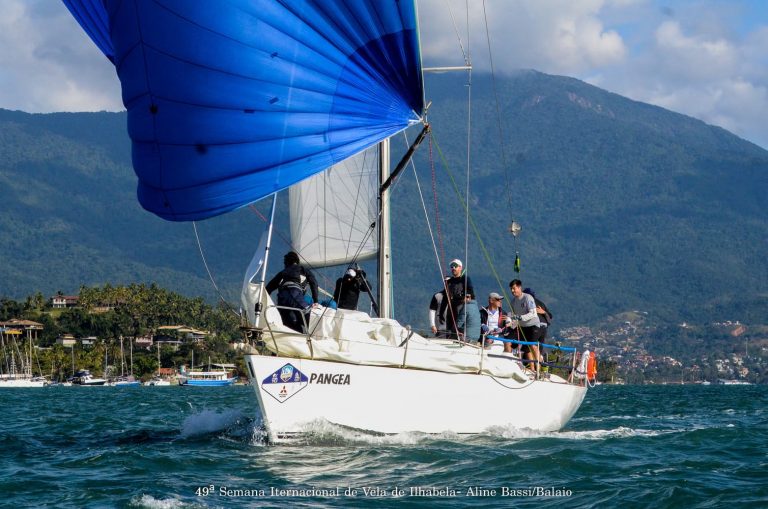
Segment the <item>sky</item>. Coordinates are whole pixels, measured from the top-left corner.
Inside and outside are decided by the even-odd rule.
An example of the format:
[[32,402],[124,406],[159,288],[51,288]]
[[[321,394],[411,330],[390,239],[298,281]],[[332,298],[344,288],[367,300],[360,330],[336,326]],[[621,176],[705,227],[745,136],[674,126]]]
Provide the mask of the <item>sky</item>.
[[[620,95],[689,115],[729,130],[750,141],[768,149],[768,43],[768,0],[468,0],[469,14],[466,0],[421,0],[418,4],[424,65],[463,65],[465,53],[477,72],[492,69],[498,76],[520,69],[534,69],[544,73],[571,76]],[[123,110],[119,84],[113,67],[74,21],[60,0],[2,0],[3,10],[0,16],[0,108],[31,112]]]

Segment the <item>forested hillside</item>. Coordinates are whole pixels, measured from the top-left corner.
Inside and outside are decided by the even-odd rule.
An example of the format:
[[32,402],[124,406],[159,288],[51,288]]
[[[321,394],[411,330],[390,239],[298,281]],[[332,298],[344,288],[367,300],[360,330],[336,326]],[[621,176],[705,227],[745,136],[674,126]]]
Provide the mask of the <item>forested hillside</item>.
[[[624,98],[573,79],[529,71],[497,80],[500,122],[489,76],[473,75],[469,205],[502,286],[498,286],[478,240],[469,235],[468,267],[482,302],[489,291],[507,290],[516,248],[506,228],[513,218],[523,226],[517,245],[522,261],[521,279],[552,307],[558,326],[590,323],[623,310],[641,309],[660,322],[738,320],[750,322],[764,320],[768,302],[768,262],[763,255],[768,247],[768,152],[725,131],[685,116]],[[0,296],[23,298],[31,294],[76,293],[80,286],[150,282],[190,296],[201,295],[211,302],[218,299],[200,256],[191,223],[169,223],[139,209],[123,113],[30,114],[0,110]],[[428,213],[446,261],[456,257],[466,259],[462,200],[466,182],[466,78],[445,75],[427,78],[434,143],[422,147],[415,161]],[[396,315],[409,324],[424,325],[429,297],[441,284],[412,170],[407,170],[395,187],[393,220]],[[263,227],[260,205],[196,224],[209,269],[227,301],[236,301],[242,276]],[[405,148],[399,136],[393,140],[393,165]],[[329,271],[323,285],[330,289],[341,268]],[[283,225],[287,207],[283,199],[278,211]],[[432,164],[436,170],[433,195]],[[279,242],[277,252],[288,248]]]

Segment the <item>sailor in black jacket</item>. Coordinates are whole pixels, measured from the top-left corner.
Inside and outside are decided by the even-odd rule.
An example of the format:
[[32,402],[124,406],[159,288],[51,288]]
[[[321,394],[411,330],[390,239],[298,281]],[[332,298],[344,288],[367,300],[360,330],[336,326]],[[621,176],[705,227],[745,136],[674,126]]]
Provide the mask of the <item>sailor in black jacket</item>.
[[300,265],[299,255],[292,251],[283,256],[285,268],[271,279],[265,288],[269,294],[278,289],[277,306],[284,306],[292,309],[278,308],[284,325],[299,332],[304,332],[304,321],[301,315],[309,311],[311,304],[306,301],[304,296],[307,285],[310,287],[313,303],[318,303],[318,289],[316,280],[311,271]]

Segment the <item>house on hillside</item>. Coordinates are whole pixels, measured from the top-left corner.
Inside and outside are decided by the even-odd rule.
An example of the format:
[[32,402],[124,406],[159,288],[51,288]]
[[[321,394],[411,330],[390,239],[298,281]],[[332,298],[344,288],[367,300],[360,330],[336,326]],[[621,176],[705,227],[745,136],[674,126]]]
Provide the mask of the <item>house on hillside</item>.
[[61,345],[65,347],[73,347],[77,342],[73,334],[63,334],[56,338],[56,343]]
[[[157,328],[158,335],[162,335],[174,337],[178,340],[185,342],[195,342],[195,343],[203,341],[210,333],[206,331],[199,330],[183,325],[169,325],[167,326],[161,326]],[[158,340],[157,335],[155,340]],[[163,340],[165,342],[169,341]]]
[[138,336],[134,338],[134,343],[137,348],[143,348],[148,349],[152,347],[153,343],[153,336],[150,334],[142,336]]
[[80,338],[80,340],[81,344],[84,349],[90,348],[94,346],[98,340],[99,339],[95,336],[86,336],[88,337],[84,337]]
[[17,331],[22,334],[26,338],[30,338],[35,342],[38,338],[38,333],[44,329],[43,324],[29,320],[24,320],[15,318],[4,322],[0,322],[0,330],[6,331]]
[[79,296],[74,296],[56,295],[50,298],[51,304],[53,308],[70,308],[78,306]]

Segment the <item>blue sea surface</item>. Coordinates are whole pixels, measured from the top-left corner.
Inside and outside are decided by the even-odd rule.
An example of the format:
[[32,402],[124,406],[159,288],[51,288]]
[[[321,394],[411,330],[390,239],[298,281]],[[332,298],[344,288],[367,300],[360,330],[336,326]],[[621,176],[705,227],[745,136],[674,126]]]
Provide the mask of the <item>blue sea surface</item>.
[[602,386],[590,390],[581,409],[562,432],[542,433],[498,427],[476,436],[404,434],[389,436],[370,435],[324,423],[313,423],[309,437],[298,445],[272,446],[265,444],[255,394],[250,387],[190,388],[172,387],[52,387],[41,389],[3,389],[0,394],[0,507],[113,508],[346,507],[627,507],[677,508],[768,507],[768,392],[764,386]]

